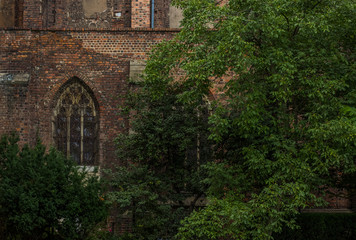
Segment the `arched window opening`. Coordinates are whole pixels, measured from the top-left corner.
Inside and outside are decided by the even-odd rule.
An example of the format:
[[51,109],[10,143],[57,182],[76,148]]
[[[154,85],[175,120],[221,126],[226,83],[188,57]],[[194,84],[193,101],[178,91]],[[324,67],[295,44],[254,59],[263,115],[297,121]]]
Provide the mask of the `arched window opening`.
[[97,140],[98,124],[96,107],[93,99],[83,85],[78,82],[73,82],[64,88],[64,89],[60,95],[54,111],[54,140],[57,148],[75,161],[80,165],[96,165],[97,161]]

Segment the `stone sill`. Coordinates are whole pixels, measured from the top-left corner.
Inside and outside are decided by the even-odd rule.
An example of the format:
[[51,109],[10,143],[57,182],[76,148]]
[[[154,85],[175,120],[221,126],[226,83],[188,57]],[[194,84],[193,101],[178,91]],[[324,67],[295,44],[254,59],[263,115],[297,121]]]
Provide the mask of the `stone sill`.
[[30,78],[30,74],[24,73],[0,73],[0,84],[28,84]]

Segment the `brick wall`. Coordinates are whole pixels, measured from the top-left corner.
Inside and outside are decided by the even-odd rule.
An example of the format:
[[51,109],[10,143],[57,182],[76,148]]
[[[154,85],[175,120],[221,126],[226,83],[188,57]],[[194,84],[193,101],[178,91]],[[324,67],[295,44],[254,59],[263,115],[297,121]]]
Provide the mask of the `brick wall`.
[[111,22],[112,22],[112,28],[119,28],[123,27],[126,28],[130,28],[131,26],[131,0],[115,0],[112,2],[108,2],[108,8],[114,9],[113,10],[114,12],[112,13],[121,13],[121,17],[117,19],[113,18]]
[[151,7],[150,4],[150,0],[132,0],[131,15],[131,27],[134,28],[150,28],[150,22],[151,24],[150,17],[151,19],[150,12]]
[[[174,32],[170,33],[146,31],[51,31],[8,30],[0,32],[0,129],[0,135],[13,131],[19,131],[22,143],[34,142],[37,133],[46,145],[54,145],[52,124],[53,110],[56,103],[56,94],[61,86],[72,77],[79,77],[93,92],[95,97],[99,104],[100,128],[100,152],[100,162],[107,164],[115,163],[115,148],[114,140],[120,132],[125,131],[126,121],[121,114],[119,106],[123,104],[125,95],[128,89],[128,82],[130,61],[134,59],[146,59],[148,51],[156,44],[166,38],[172,37]],[[27,81],[15,81],[14,77],[24,76],[28,76]],[[6,79],[1,76],[11,76]]]
[[[0,27],[21,27],[35,29],[106,29],[129,28],[151,28],[151,0],[30,0],[26,1],[22,0],[4,0],[4,2],[0,2]],[[154,28],[168,28],[170,24],[169,14],[170,0],[155,0],[154,13]],[[2,23],[5,18],[8,23]]]
[[24,28],[30,28],[37,29],[42,28],[42,4],[41,0],[33,0],[29,1],[25,0],[23,2],[23,10],[24,8],[23,17],[23,24]]
[[[76,28],[77,29],[103,29],[126,28],[130,27],[131,23],[131,4],[129,0],[100,0],[100,8],[95,9],[95,5],[89,5],[88,0],[73,0],[63,1],[57,0],[56,3],[55,10],[56,14],[55,21],[53,28],[59,29],[63,28],[70,29]],[[122,16],[116,17],[114,13],[118,13]]]
[[170,0],[155,0],[154,21],[154,27],[157,28],[169,28],[169,15]]
[[69,33],[72,37],[80,39],[83,43],[83,47],[90,49],[99,53],[109,54],[113,57],[117,58],[121,58],[129,60],[143,60],[147,58],[147,53],[151,50],[153,46],[159,43],[164,39],[172,38],[175,32],[134,31],[123,31],[118,34],[117,32],[107,32],[103,35],[103,31],[96,31],[84,32],[74,31]]

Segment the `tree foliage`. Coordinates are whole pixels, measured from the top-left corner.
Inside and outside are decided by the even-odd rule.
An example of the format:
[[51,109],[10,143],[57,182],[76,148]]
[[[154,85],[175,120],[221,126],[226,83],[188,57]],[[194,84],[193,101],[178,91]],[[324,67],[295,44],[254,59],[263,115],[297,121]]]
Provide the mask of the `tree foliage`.
[[[229,0],[226,4],[211,0],[182,1],[176,0],[176,4],[184,9],[183,28],[174,40],[164,43],[155,51],[146,68],[146,87],[158,102],[164,100],[168,89],[176,87],[180,90],[175,95],[179,102],[186,105],[193,104],[209,94],[209,90],[217,81],[229,79],[224,89],[225,96],[220,100],[209,119],[210,140],[214,141],[214,162],[204,166],[210,176],[203,182],[210,186],[208,191],[210,202],[208,207],[191,215],[185,222],[178,235],[180,239],[265,239],[271,238],[272,233],[281,230],[283,225],[294,227],[294,217],[300,209],[325,205],[322,196],[328,186],[338,185],[344,175],[355,171],[355,85],[356,81],[355,60],[355,2],[351,0],[340,1],[326,0],[268,0],[264,1],[250,0]],[[177,68],[183,73],[178,79],[173,77]]]
[[47,153],[45,148],[39,141],[33,149],[26,144],[21,150],[17,144],[18,138],[14,136],[3,136],[0,141],[0,219],[2,223],[2,239],[84,239],[93,227],[107,216],[107,206],[101,198],[103,192],[101,184],[94,172],[90,174],[84,169],[80,168],[70,159],[53,149]]
[[212,138],[218,146],[216,156],[219,161],[207,166],[210,175],[207,181],[210,185],[209,194],[212,203],[205,209],[195,213],[187,219],[179,234],[180,239],[217,239],[223,236],[233,239],[269,239],[272,232],[279,231],[284,224],[293,226],[293,216],[301,209],[325,204],[320,197],[324,191],[323,186],[332,186],[342,178],[342,173],[355,172],[355,123],[349,115],[355,108],[355,28],[354,24],[356,5],[354,1],[336,1],[326,0],[308,1],[270,0],[266,1],[246,0],[231,0],[226,4],[218,4],[213,0],[175,1],[184,11],[183,29],[176,39],[168,44],[180,51],[160,53],[171,57],[186,73],[186,83],[194,87],[185,96],[197,91],[201,92],[212,85],[212,79],[226,75],[231,77],[225,88],[226,99],[210,118]]
[[181,220],[191,212],[199,199],[204,195],[206,186],[200,181],[205,178],[204,171],[200,169],[200,166],[211,159],[211,153],[210,144],[207,138],[208,134],[207,118],[208,112],[208,104],[202,96],[188,103],[179,102],[178,95],[184,93],[183,85],[178,82],[174,84],[160,82],[160,88],[164,89],[163,95],[159,96],[153,91],[151,87],[159,87],[146,81],[138,88],[133,85],[133,90],[128,97],[125,108],[130,119],[130,132],[120,135],[117,139],[118,148],[117,153],[122,162],[122,166],[115,170],[111,175],[111,180],[113,191],[109,194],[112,201],[116,206],[119,214],[122,218],[129,217],[133,220],[132,233],[128,234],[134,239],[146,239],[169,238],[175,234]]
[[[273,232],[280,232],[283,226],[295,227],[295,216],[300,209],[326,205],[322,197],[329,186],[338,186],[345,176],[355,172],[355,85],[356,81],[355,48],[355,16],[356,5],[354,0],[337,1],[333,0],[234,0],[226,1],[204,0],[175,0],[175,4],[184,9],[182,29],[173,40],[161,44],[153,53],[147,64],[143,86],[135,101],[137,106],[132,127],[134,133],[121,139],[120,156],[133,162],[134,166],[143,165],[154,178],[166,178],[165,185],[176,193],[183,193],[176,186],[192,182],[191,177],[176,183],[188,173],[205,171],[208,175],[202,182],[194,181],[197,186],[209,186],[207,192],[209,203],[206,208],[194,212],[184,220],[177,236],[178,239],[271,239]],[[203,144],[212,151],[213,160],[195,168],[185,168],[185,163],[196,162],[185,154],[202,130],[209,138],[210,144]],[[211,89],[222,81],[226,82],[223,96],[216,101],[209,117],[209,124],[199,120],[197,111],[203,100],[208,98]],[[169,191],[157,191],[157,199]],[[155,204],[168,202],[159,200]]]

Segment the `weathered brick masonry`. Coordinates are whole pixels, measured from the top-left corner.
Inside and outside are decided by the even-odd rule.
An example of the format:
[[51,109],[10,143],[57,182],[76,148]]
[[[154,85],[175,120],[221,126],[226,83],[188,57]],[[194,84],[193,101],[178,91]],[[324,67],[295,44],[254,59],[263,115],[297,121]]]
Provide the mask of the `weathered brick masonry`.
[[[124,101],[124,97],[129,88],[130,68],[137,76],[143,68],[143,63],[152,47],[165,39],[172,38],[177,30],[168,29],[169,25],[169,11],[170,1],[157,0],[153,8],[151,0],[11,0],[0,1],[0,134],[15,131],[19,132],[21,143],[33,143],[38,134],[47,146],[55,145],[54,136],[54,111],[61,88],[67,82],[74,78],[87,86],[98,106],[99,123],[98,130],[98,155],[97,160],[100,165],[116,163],[114,139],[120,132],[125,131],[125,120],[120,112],[120,106]],[[152,30],[151,20],[156,21]],[[154,19],[150,19],[154,10]]]
[[[151,28],[152,12],[153,11],[154,28],[168,28],[170,25],[170,0],[155,0],[154,5],[151,0],[60,0],[31,0],[27,1],[21,0],[5,0],[9,2],[1,5],[0,9],[3,8],[10,14],[12,18],[16,17],[17,26],[22,26],[33,29],[54,28],[67,28],[95,29],[102,28],[108,29],[119,28]],[[15,22],[12,21],[5,26],[9,26]]]
[[52,126],[53,110],[56,100],[56,94],[61,86],[73,77],[77,77],[92,89],[95,98],[99,104],[100,126],[100,162],[113,163],[115,147],[114,140],[118,133],[124,131],[125,119],[121,116],[119,106],[123,103],[128,87],[130,60],[145,59],[152,46],[165,39],[173,36],[174,32],[136,31],[63,31],[25,30],[7,31],[3,30],[0,34],[0,50],[1,54],[0,65],[0,73],[7,73],[13,76],[28,74],[28,80],[17,82],[10,79],[0,81],[0,117],[1,123],[0,134],[14,130],[19,131],[22,142],[33,142],[37,133],[47,145],[53,145],[53,131]]

